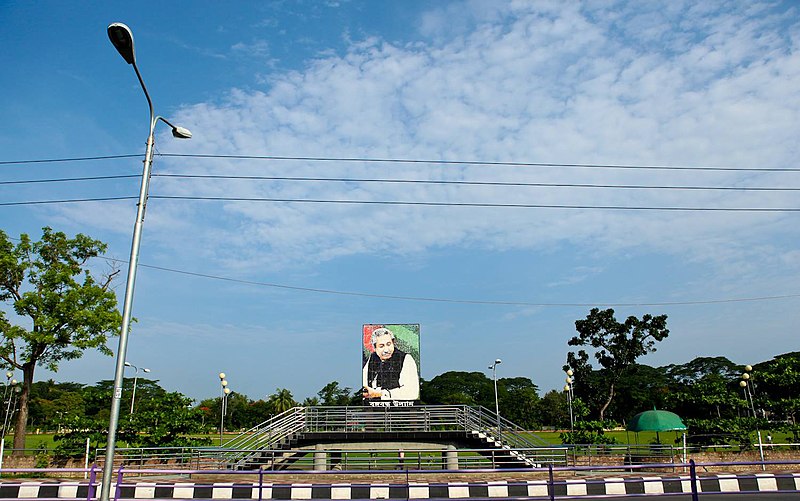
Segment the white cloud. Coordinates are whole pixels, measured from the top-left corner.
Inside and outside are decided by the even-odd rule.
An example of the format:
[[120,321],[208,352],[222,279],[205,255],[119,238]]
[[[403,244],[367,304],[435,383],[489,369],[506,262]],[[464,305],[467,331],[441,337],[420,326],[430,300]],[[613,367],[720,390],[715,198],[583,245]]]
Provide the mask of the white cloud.
[[[304,70],[275,74],[264,91],[232,90],[223,100],[186,106],[175,118],[196,133],[192,143],[170,145],[170,150],[224,154],[489,160],[578,163],[791,166],[797,154],[796,132],[800,126],[796,17],[755,6],[723,9],[674,3],[648,12],[632,12],[641,5],[598,2],[584,5],[557,2],[469,2],[431,11],[421,17],[420,30],[426,40],[397,46],[375,37],[352,42],[347,52],[310,61]],[[189,246],[231,267],[268,269],[359,254],[408,254],[450,246],[498,249],[542,249],[565,243],[601,252],[619,252],[626,249],[682,255],[694,260],[743,263],[754,258],[756,243],[776,232],[797,236],[796,226],[777,214],[763,214],[450,208],[274,203],[159,202],[160,209],[147,224],[165,248]],[[159,181],[152,193],[275,198],[645,206],[748,207],[796,206],[789,194],[771,193],[482,187],[235,181]],[[781,185],[781,175],[518,167],[480,167],[337,162],[191,161],[160,162],[177,171],[259,175],[686,185]],[[791,249],[776,243],[771,250],[792,264]]]

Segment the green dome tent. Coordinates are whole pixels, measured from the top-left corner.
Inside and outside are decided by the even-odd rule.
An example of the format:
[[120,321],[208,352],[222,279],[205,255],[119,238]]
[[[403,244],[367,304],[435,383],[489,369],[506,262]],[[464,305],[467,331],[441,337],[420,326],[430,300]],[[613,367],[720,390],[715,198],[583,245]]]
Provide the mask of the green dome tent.
[[627,424],[626,429],[630,431],[638,432],[643,431],[655,431],[658,443],[660,441],[659,432],[666,431],[683,431],[683,461],[686,462],[687,451],[686,450],[686,433],[687,428],[678,415],[672,412],[663,410],[658,410],[654,408],[653,410],[645,411],[634,416]]
[[687,428],[678,415],[669,411],[655,409],[642,412],[634,416],[627,424],[627,430],[636,432],[643,431],[654,431],[658,432],[665,431],[685,431]]

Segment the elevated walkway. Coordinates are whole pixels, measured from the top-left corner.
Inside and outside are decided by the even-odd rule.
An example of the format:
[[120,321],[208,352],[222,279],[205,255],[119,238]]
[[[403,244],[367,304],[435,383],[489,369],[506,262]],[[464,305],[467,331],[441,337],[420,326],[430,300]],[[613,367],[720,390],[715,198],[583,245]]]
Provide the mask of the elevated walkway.
[[[417,460],[439,455],[442,469],[459,469],[458,449],[467,449],[491,458],[492,467],[515,468],[539,467],[544,463],[553,463],[552,445],[483,407],[457,406],[371,407],[317,407],[295,407],[243,433],[223,445],[221,456],[225,466],[235,470],[266,469],[278,470],[290,468],[295,461],[313,452],[315,471],[341,467],[343,456],[362,454],[379,455],[375,451],[395,451],[397,460],[403,462],[407,451],[416,451]],[[539,454],[538,448],[547,449]]]

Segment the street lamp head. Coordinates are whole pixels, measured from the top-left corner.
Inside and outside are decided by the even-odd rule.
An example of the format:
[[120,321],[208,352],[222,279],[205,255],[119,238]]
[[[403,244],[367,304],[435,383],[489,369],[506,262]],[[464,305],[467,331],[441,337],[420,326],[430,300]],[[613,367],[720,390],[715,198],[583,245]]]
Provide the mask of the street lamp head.
[[224,390],[225,395],[227,395],[231,393],[231,389],[226,387]]
[[145,373],[149,373],[152,371],[148,368],[144,368],[141,370]]
[[13,376],[13,372],[10,372],[10,371],[6,373],[6,375],[7,379],[11,379]]
[[498,358],[499,359],[496,359],[494,363],[497,364],[503,363],[502,362],[502,360]]
[[742,374],[742,379],[746,380],[750,379],[750,374],[745,372],[745,373]]
[[132,364],[126,361],[124,362],[124,366],[128,367],[132,367]]
[[128,26],[122,23],[111,23],[107,29],[108,35],[111,42],[128,64],[135,65],[135,52],[132,32]]
[[566,383],[571,384],[572,382],[572,378],[570,377],[568,377],[565,379]]
[[745,388],[747,386],[747,382],[743,380],[741,382],[740,380],[740,384],[739,382],[740,387]]
[[220,372],[219,375],[218,374],[220,380],[224,380],[226,376],[227,375],[223,372]]
[[572,369],[568,369],[566,372],[567,375],[571,377],[574,373]]
[[191,131],[183,127],[179,126],[172,127],[172,133],[173,137],[180,139],[191,139],[192,135]]
[[224,387],[226,387],[228,384],[227,380],[224,380],[224,378],[221,382],[221,386]]
[[569,392],[569,385],[565,385],[563,389],[563,391],[568,392]]
[[744,369],[746,370],[744,371],[751,372],[753,369],[751,365],[746,365]]

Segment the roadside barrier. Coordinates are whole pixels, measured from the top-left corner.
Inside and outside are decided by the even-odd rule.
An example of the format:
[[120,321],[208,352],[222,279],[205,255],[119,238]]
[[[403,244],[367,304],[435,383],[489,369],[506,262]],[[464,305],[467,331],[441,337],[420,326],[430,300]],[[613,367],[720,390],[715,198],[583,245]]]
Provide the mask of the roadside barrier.
[[[674,464],[615,467],[563,467],[472,470],[444,470],[434,474],[429,470],[401,470],[377,472],[373,470],[280,472],[266,471],[128,469],[124,467],[116,471],[112,492],[114,500],[125,499],[339,499],[350,500],[373,499],[526,499],[535,500],[578,499],[588,496],[670,496],[689,493],[695,501],[710,493],[761,493],[765,492],[800,493],[800,472],[786,471],[764,473],[760,471],[761,463],[697,463],[690,461],[684,464]],[[4,469],[0,486],[0,498],[10,499],[95,500],[99,495],[99,467],[93,466],[88,469]],[[86,475],[87,480],[32,479],[15,477],[43,473],[79,477]],[[684,471],[661,475],[652,475],[642,469],[655,467],[677,468]],[[704,473],[710,467],[736,469],[752,467],[752,472],[722,473]],[[775,467],[800,469],[798,460],[766,463]],[[381,479],[388,473],[395,476],[392,480]],[[351,481],[341,479],[349,476],[358,478]]]

